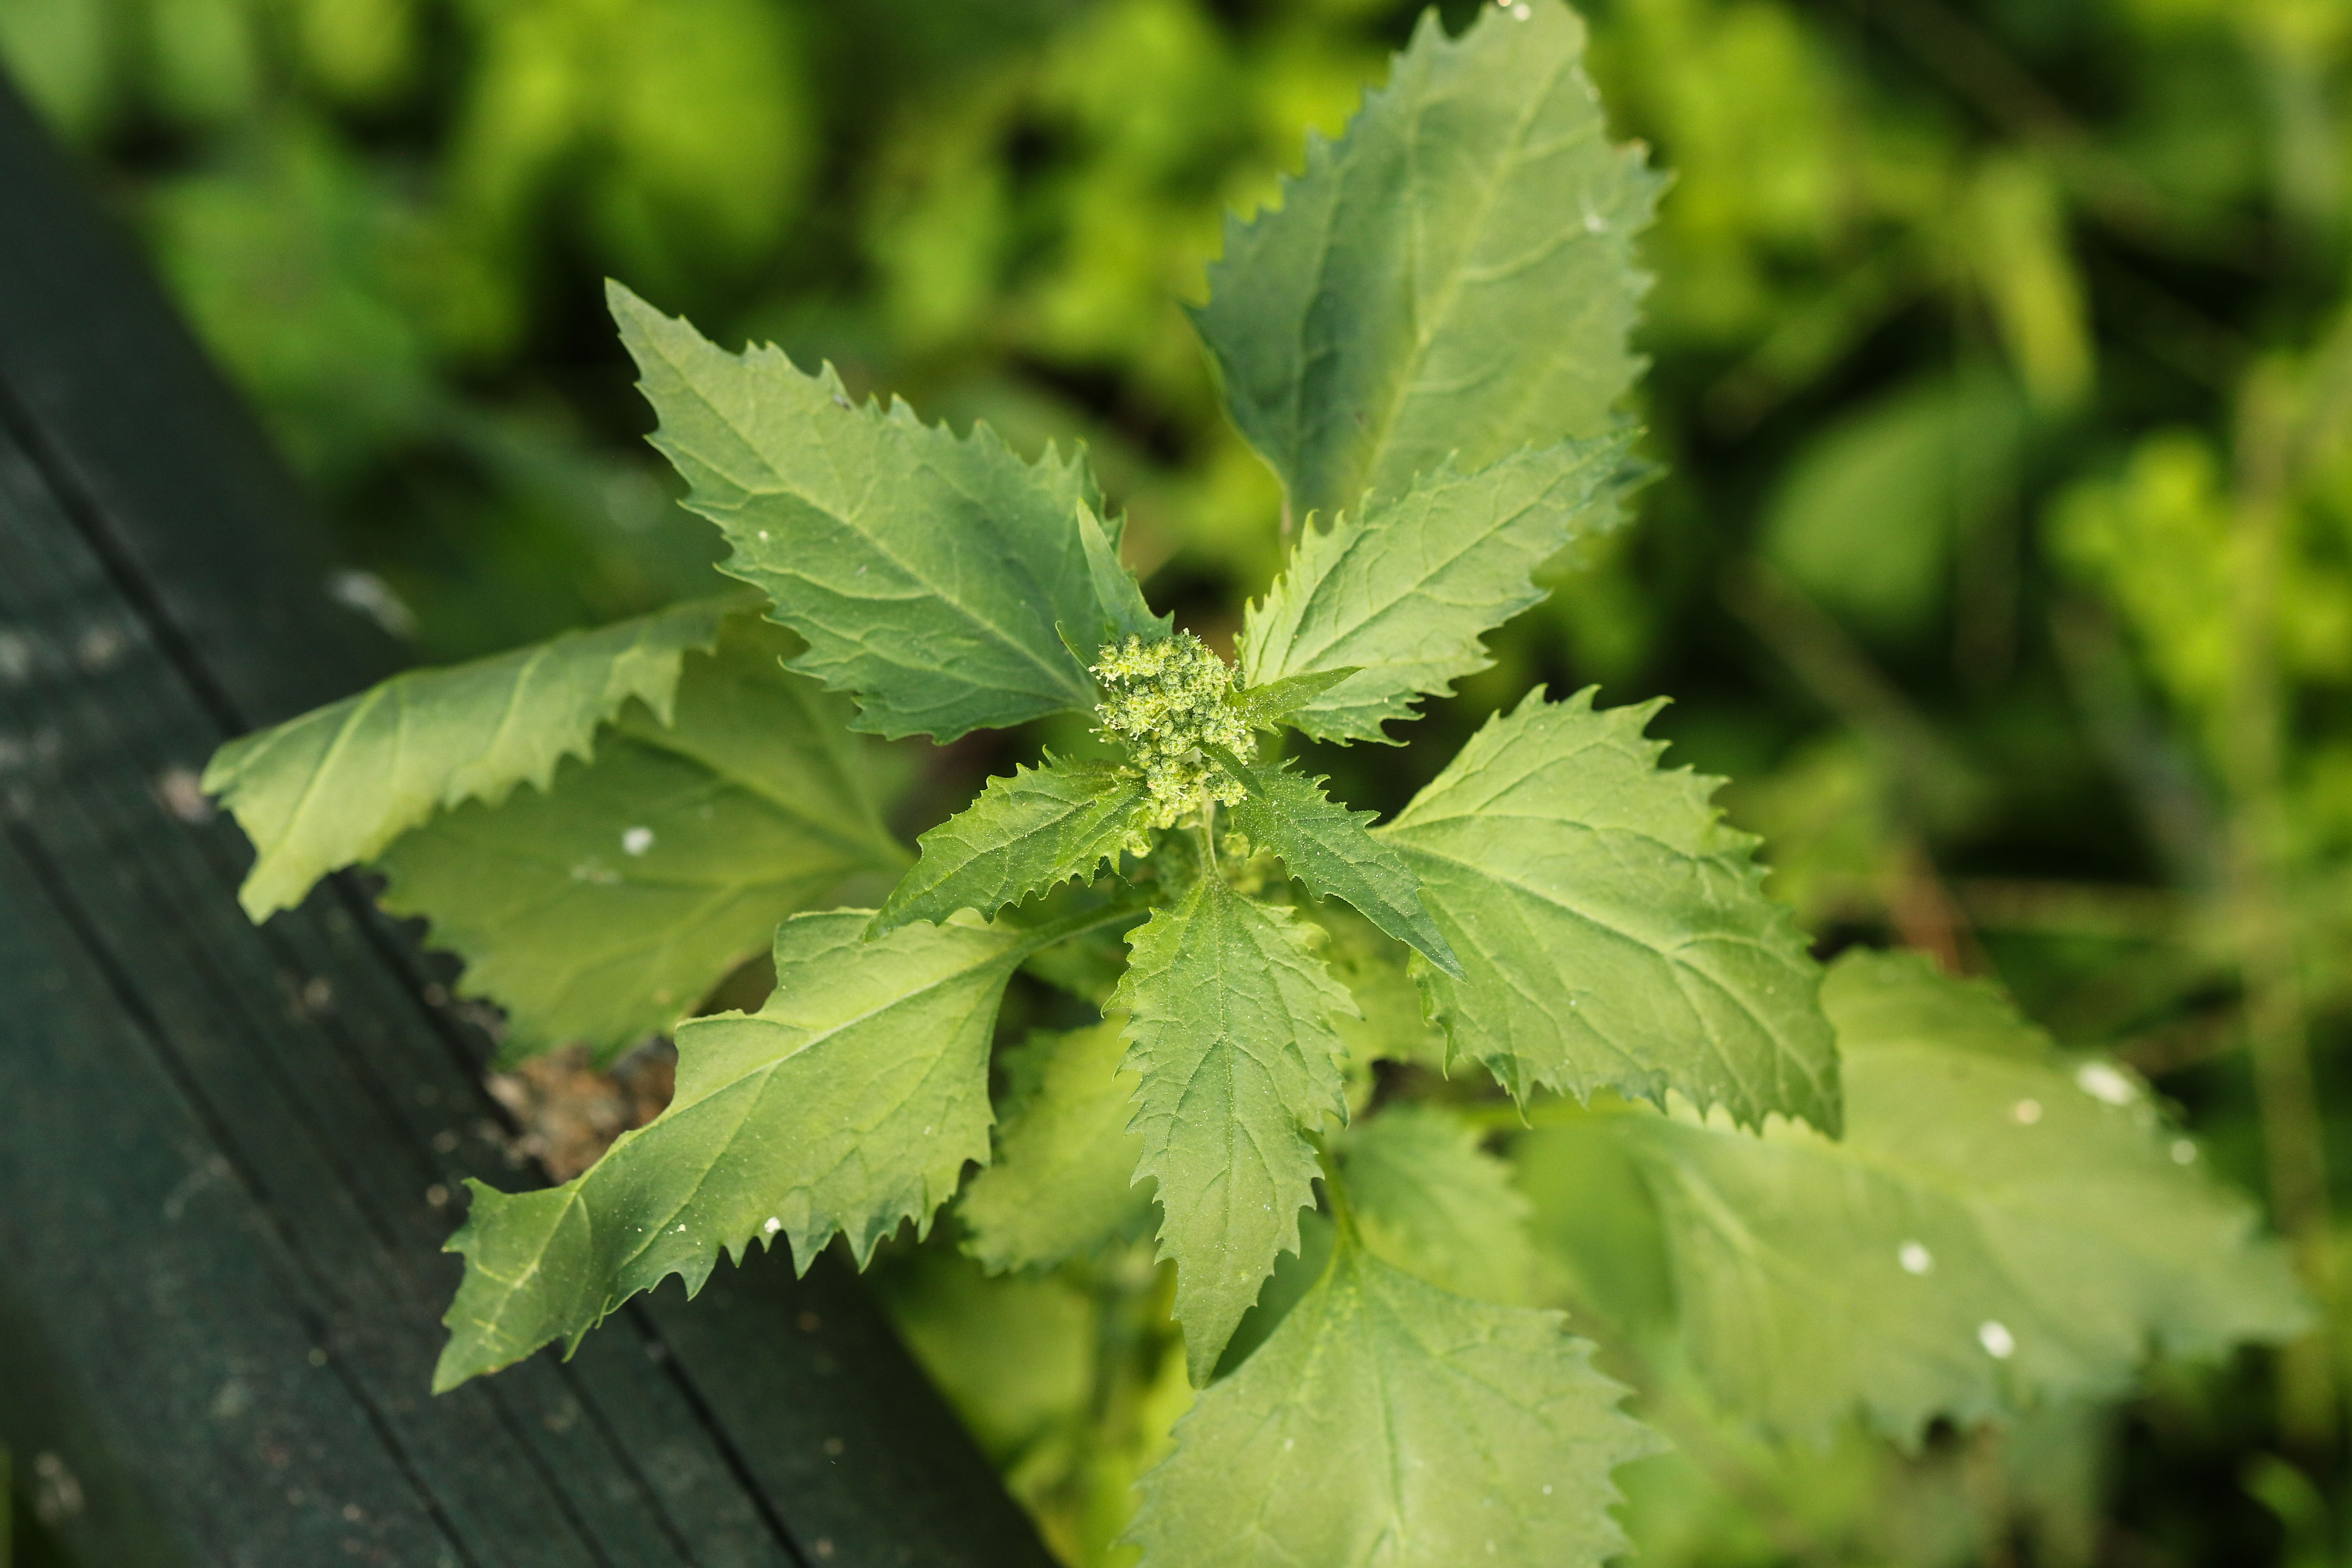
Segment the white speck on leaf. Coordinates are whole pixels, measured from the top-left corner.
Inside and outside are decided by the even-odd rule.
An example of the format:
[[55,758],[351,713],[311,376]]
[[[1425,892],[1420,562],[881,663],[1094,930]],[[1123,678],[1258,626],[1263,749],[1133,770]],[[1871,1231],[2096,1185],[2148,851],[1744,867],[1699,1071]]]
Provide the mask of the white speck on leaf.
[[777,1234],[782,1228],[781,1219],[775,1216],[770,1216],[765,1222],[762,1228],[764,1233],[771,1236]]
[[2042,1109],[2037,1100],[2029,1098],[2021,1100],[2012,1107],[2011,1115],[2016,1121],[2022,1125],[2033,1125],[2042,1119]]
[[2013,1334],[1998,1320],[1987,1320],[1979,1328],[1977,1337],[1983,1349],[1997,1360],[2007,1360],[2016,1349]]
[[652,847],[655,841],[655,834],[649,827],[639,826],[627,828],[622,835],[622,846],[625,853],[633,857],[641,857]]
[[2118,1107],[2129,1104],[2137,1098],[2137,1090],[2130,1079],[2114,1067],[2105,1062],[2085,1062],[2075,1074],[2076,1086],[2085,1093],[2105,1104]]
[[1934,1268],[1934,1257],[1926,1246],[1916,1240],[1906,1240],[1898,1249],[1898,1261],[1905,1271],[1915,1276],[1924,1276]]
[[2169,1152],[2171,1158],[2176,1163],[2185,1165],[2194,1163],[2197,1158],[2197,1150],[2194,1142],[2185,1137],[2172,1142]]

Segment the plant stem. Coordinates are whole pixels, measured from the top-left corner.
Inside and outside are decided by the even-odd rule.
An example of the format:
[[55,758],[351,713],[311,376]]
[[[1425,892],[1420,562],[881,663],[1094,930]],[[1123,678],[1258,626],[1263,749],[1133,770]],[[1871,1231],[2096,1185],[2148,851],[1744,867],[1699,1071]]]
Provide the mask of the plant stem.
[[1214,814],[1218,804],[1213,794],[1204,782],[1202,789],[1200,809],[1200,831],[1205,875],[1221,875],[1216,852],[1213,825]]
[[1338,1161],[1325,1138],[1318,1133],[1310,1136],[1321,1170],[1326,1197],[1341,1242],[1352,1243],[1357,1237],[1355,1222]]
[[1114,903],[1108,906],[1077,911],[1023,931],[1023,957],[1026,956],[1062,942],[1118,921],[1139,916],[1140,911],[1131,905]]
[[2252,376],[2242,412],[2233,538],[2233,686],[2224,720],[2225,768],[2230,793],[2227,879],[2274,1218],[2326,1314],[2321,1331],[2283,1352],[2281,1423],[2291,1444],[2322,1451],[2333,1441],[2339,1423],[2336,1321],[2338,1316],[2322,1122],[2311,1061],[2294,926],[2284,885],[2287,846],[2281,776],[2284,719],[2276,641],[2278,595],[2294,479],[2297,401],[2282,371],[2273,366]]

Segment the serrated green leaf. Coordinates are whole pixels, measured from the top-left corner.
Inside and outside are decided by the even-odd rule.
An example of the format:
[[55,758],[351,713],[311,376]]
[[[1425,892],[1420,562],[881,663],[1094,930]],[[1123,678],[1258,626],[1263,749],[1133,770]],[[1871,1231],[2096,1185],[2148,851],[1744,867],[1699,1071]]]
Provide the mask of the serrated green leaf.
[[751,600],[741,594],[698,601],[456,667],[406,672],[358,695],[222,746],[206,767],[202,787],[226,804],[258,852],[238,897],[255,921],[299,902],[320,876],[364,861],[437,810],[476,799],[496,804],[521,782],[547,788],[562,757],[587,757],[596,728],[638,700],[667,720],[685,652],[713,646],[722,620]]
[[1210,269],[1210,302],[1195,314],[1238,426],[1284,480],[1294,514],[1331,516],[1371,489],[1394,497],[1451,454],[1473,471],[1528,444],[1601,435],[1640,366],[1626,343],[1647,279],[1633,264],[1633,237],[1649,220],[1661,183],[1638,149],[1610,144],[1601,104],[1581,68],[1584,25],[1558,0],[1531,0],[1528,7],[1486,7],[1460,38],[1446,38],[1433,9],[1337,144],[1310,139],[1304,174],[1284,183],[1280,209],[1226,226],[1223,259]]
[[1120,765],[1103,761],[1049,758],[1043,766],[1017,768],[1013,775],[992,777],[971,805],[919,837],[920,858],[886,901],[875,922],[877,934],[915,921],[939,921],[965,908],[987,916],[1034,893],[1074,879],[1090,879],[1137,838],[1148,797],[1142,780]]
[[1142,1547],[1141,1568],[1450,1568],[1484,1562],[1593,1568],[1631,1545],[1609,1510],[1621,1500],[1610,1472],[1662,1447],[1618,1405],[1627,1390],[1591,1369],[1590,1342],[1570,1337],[1559,1314],[1473,1302],[1415,1279],[1342,1237],[1327,1273],[1240,1369],[1204,1391],[1175,1428],[1175,1451],[1141,1480],[1142,1505],[1127,1538]]
[[1091,508],[1081,502],[1076,514],[1076,524],[1097,600],[1105,611],[1105,617],[1091,629],[1093,644],[1076,649],[1084,664],[1091,665],[1099,647],[1133,635],[1155,641],[1170,636],[1172,616],[1152,614],[1133,573],[1119,561],[1116,546]]
[[1345,1120],[1339,1064],[1344,1050],[1330,1016],[1353,1011],[1353,1003],[1309,951],[1293,913],[1242,898],[1213,874],[1200,879],[1179,904],[1160,910],[1129,937],[1131,963],[1109,1005],[1128,1012],[1126,1068],[1142,1079],[1130,1126],[1144,1141],[1137,1174],[1155,1178],[1162,1214],[1160,1255],[1178,1264],[1175,1315],[1183,1326],[1188,1363],[1196,1384],[1206,1381],[1234,1326],[1254,1301],[1278,1253],[1298,1249],[1297,1211],[1310,1203],[1319,1162],[1307,1136],[1328,1117]]
[[1450,974],[1462,974],[1462,966],[1423,907],[1414,875],[1393,848],[1372,837],[1366,826],[1376,814],[1354,812],[1323,795],[1320,781],[1291,771],[1289,760],[1272,770],[1255,769],[1222,747],[1206,748],[1249,792],[1232,810],[1234,826],[1256,846],[1279,855],[1287,869],[1318,898],[1339,897],[1385,932],[1415,949]]
[[467,1258],[434,1384],[440,1391],[509,1363],[559,1338],[578,1338],[629,1297],[678,1273],[696,1293],[721,1256],[782,1235],[803,1271],[832,1236],[843,1235],[861,1267],[880,1239],[911,1218],[920,1230],[956,1186],[965,1162],[988,1159],[988,1052],[998,1005],[1012,969],[1050,933],[961,923],[909,926],[872,942],[863,936],[871,911],[841,910],[792,917],[775,933],[776,989],[761,1011],[697,1018],[679,1027],[676,1098],[657,1120],[621,1137],[588,1173],[555,1190],[506,1195],[476,1182],[468,1220],[448,1245]]
[[730,354],[613,284],[608,300],[661,424],[654,442],[689,481],[688,506],[717,523],[735,551],[723,568],[766,591],[775,617],[809,642],[792,667],[859,699],[859,727],[894,737],[926,732],[945,742],[976,728],[1009,725],[1064,709],[1090,709],[1096,694],[1084,663],[1064,646],[1058,627],[1090,628],[1118,614],[1100,600],[1076,517],[1081,505],[1099,510],[1100,497],[1082,461],[1049,452],[1036,464],[1024,463],[983,425],[964,438],[920,422],[904,404],[853,405],[832,368],[804,375],[772,346]]
[[1906,1444],[1937,1415],[1966,1423],[2065,1397],[2106,1397],[2126,1389],[2148,1351],[2209,1355],[2242,1340],[2291,1337],[2308,1316],[2281,1248],[2255,1237],[2252,1206],[2204,1178],[2191,1144],[2168,1130],[2136,1083],[2095,1058],[2068,1062],[1984,985],[1944,978],[1918,956],[1851,953],[1833,966],[1822,992],[1843,1050],[1848,1120],[1843,1142],[1777,1122],[1760,1139],[1713,1122],[1634,1111],[1605,1120],[1639,1164],[1658,1203],[1677,1298],[1681,1336],[1694,1362],[1730,1406],[1780,1433],[1822,1438],[1852,1410]]
[[848,721],[848,701],[782,668],[779,657],[799,646],[791,634],[748,615],[726,622],[715,653],[687,656],[669,724],[635,707],[599,734],[593,762],[564,761],[550,790],[521,789],[496,806],[475,802],[438,815],[394,841],[374,863],[390,879],[383,901],[394,912],[428,918],[430,942],[466,959],[463,990],[506,1009],[505,1060],[579,1040],[606,1056],[674,1026],[740,962],[761,951],[785,915],[817,905],[852,875],[898,869],[908,856],[883,826]]
[[1021,1048],[1025,1061],[1016,1065],[1036,1075],[1035,1086],[1003,1123],[997,1139],[995,1161],[965,1186],[957,1210],[971,1236],[967,1249],[992,1272],[1052,1265],[1086,1251],[1135,1223],[1150,1207],[1152,1185],[1134,1178],[1144,1143],[1128,1126],[1139,1079],[1122,1068],[1124,1020],[1110,1019],[1090,1028],[1034,1037]]
[[1406,1102],[1392,1104],[1349,1128],[1338,1146],[1349,1202],[1368,1247],[1390,1263],[1457,1295],[1512,1304],[1525,1304],[1533,1275],[1533,1251],[1526,1229],[1529,1203],[1513,1187],[1507,1164],[1481,1149],[1476,1130],[1440,1106]]
[[1450,693],[1453,681],[1493,663],[1480,637],[1542,599],[1532,573],[1574,540],[1614,526],[1624,441],[1612,437],[1522,451],[1465,476],[1448,457],[1392,500],[1377,494],[1328,529],[1308,527],[1275,588],[1249,607],[1237,651],[1242,678],[1254,685],[1353,666],[1358,673],[1295,710],[1286,721],[1318,739],[1384,741],[1383,721],[1418,717],[1412,702],[1424,695]]
[[1375,836],[1396,847],[1419,878],[1424,903],[1463,962],[1465,979],[1425,970],[1421,977],[1454,1054],[1479,1059],[1522,1102],[1539,1087],[1586,1096],[1603,1088],[1660,1100],[1670,1089],[1752,1125],[1777,1110],[1835,1132],[1840,1121],[1837,1063],[1831,1030],[1817,1004],[1819,972],[1786,909],[1765,899],[1751,837],[1723,826],[1709,799],[1718,781],[1655,767],[1663,744],[1642,735],[1658,703],[1596,711],[1591,689],[1554,704],[1539,690],[1477,731],[1447,769]]
[[1228,701],[1248,729],[1270,730],[1287,721],[1290,715],[1309,704],[1313,700],[1358,671],[1351,666],[1294,676],[1240,689]]

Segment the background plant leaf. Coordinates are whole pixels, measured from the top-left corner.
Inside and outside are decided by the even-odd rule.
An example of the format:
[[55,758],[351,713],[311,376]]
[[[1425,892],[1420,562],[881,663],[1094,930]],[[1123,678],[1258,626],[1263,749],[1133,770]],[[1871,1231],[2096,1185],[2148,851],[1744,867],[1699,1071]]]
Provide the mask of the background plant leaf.
[[1337,1016],[1334,1023],[1355,1061],[1367,1065],[1377,1060],[1406,1061],[1441,1074],[1447,1064],[1444,1030],[1424,1016],[1424,994],[1410,973],[1411,949],[1382,932],[1347,905],[1326,901],[1307,907],[1301,912],[1324,930],[1323,954],[1328,970],[1348,988],[1362,1016]]
[[1055,1264],[1087,1251],[1140,1219],[1150,1209],[1153,1186],[1134,1178],[1145,1144],[1128,1126],[1139,1079],[1122,1068],[1124,1019],[1112,1018],[1087,1028],[1031,1037],[1010,1067],[1017,1077],[1034,1076],[1035,1083],[1000,1126],[994,1161],[965,1185],[956,1210],[971,1234],[967,1249],[992,1272]]
[[1222,374],[1229,408],[1244,435],[1283,479],[1294,516],[1334,515],[1372,489],[1394,497],[1450,456],[1473,471],[1525,445],[1601,435],[1640,367],[1626,341],[1648,279],[1633,265],[1633,236],[1648,222],[1660,185],[1638,149],[1610,144],[1601,105],[1583,71],[1584,24],[1558,0],[1531,0],[1527,7],[1486,7],[1460,37],[1447,38],[1433,9],[1338,143],[1310,138],[1304,174],[1284,182],[1279,209],[1226,224],[1223,259],[1210,268],[1210,300],[1194,319]]
[[1835,1132],[1840,1119],[1834,1044],[1816,1000],[1819,971],[1786,910],[1764,898],[1751,837],[1725,826],[1708,800],[1718,781],[1655,767],[1663,744],[1642,736],[1659,703],[1596,711],[1590,689],[1559,704],[1538,690],[1479,730],[1449,766],[1376,837],[1395,847],[1420,879],[1423,900],[1465,966],[1465,979],[1425,969],[1420,976],[1454,1054],[1481,1060],[1522,1102],[1540,1087],[1587,1096],[1603,1087],[1660,1100],[1670,1089],[1752,1125],[1777,1110]]
[[1144,1141],[1137,1174],[1156,1178],[1162,1214],[1160,1253],[1178,1265],[1174,1313],[1183,1326],[1187,1359],[1195,1384],[1206,1382],[1224,1344],[1283,1251],[1298,1250],[1297,1210],[1310,1204],[1319,1164],[1308,1137],[1327,1117],[1345,1119],[1339,1063],[1345,1050],[1329,1020],[1355,1005],[1307,946],[1296,915],[1244,899],[1213,873],[1130,935],[1131,963],[1109,1005],[1128,1012],[1126,1068],[1142,1080],[1130,1126]]
[[1514,1188],[1507,1163],[1481,1148],[1477,1131],[1458,1115],[1438,1105],[1400,1100],[1349,1128],[1339,1147],[1348,1198],[1366,1247],[1395,1266],[1455,1295],[1525,1306],[1534,1277],[1534,1252],[1526,1229],[1529,1202]]
[[2147,1352],[2211,1356],[2240,1342],[2292,1337],[2309,1312],[2281,1248],[2256,1237],[2252,1206],[2204,1177],[2195,1146],[2169,1131],[2136,1082],[2098,1058],[2067,1061],[1987,987],[1938,975],[1922,956],[1854,951],[1832,966],[1822,999],[1838,1029],[1849,1115],[1842,1142],[1778,1122],[1759,1138],[1698,1119],[1629,1111],[1605,1122],[1633,1156],[1655,1198],[1671,1265],[1682,1341],[1694,1363],[1729,1406],[1772,1431],[1822,1441],[1852,1411],[1906,1444],[1939,1415],[1965,1425],[2060,1398],[2111,1396],[2130,1385]]

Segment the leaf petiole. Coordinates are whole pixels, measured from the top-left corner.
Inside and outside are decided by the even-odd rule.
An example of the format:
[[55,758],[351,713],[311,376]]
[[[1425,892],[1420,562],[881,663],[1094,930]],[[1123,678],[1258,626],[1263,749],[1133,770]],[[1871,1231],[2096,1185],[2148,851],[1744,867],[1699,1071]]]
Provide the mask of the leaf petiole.
[[1353,1245],[1359,1238],[1353,1208],[1348,1199],[1346,1186],[1338,1158],[1326,1137],[1319,1132],[1309,1135],[1320,1170],[1327,1205],[1342,1246]]

